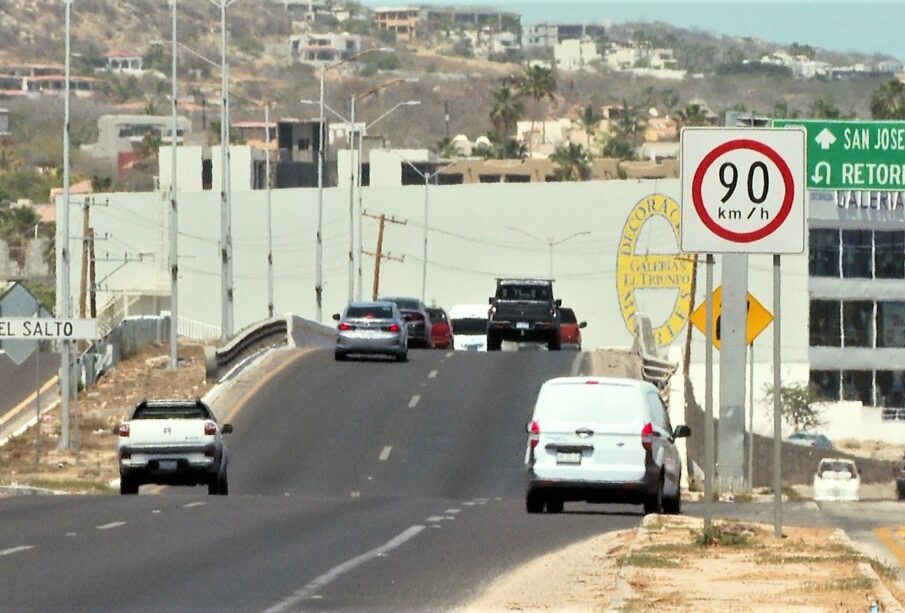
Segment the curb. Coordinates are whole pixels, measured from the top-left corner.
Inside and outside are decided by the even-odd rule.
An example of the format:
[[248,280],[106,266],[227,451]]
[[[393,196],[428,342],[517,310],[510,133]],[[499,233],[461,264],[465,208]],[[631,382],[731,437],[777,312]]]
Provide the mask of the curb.
[[[632,568],[623,564],[620,567],[610,599],[602,610],[608,613],[615,613],[625,609],[634,593],[632,588],[628,580],[628,575],[632,572]],[[639,547],[640,536],[647,536],[647,525],[661,516],[654,514],[648,514],[643,518],[641,526],[636,530],[635,535],[627,549],[624,558],[633,554]]]
[[[879,611],[892,612],[901,612],[905,611],[902,605],[893,595],[886,586],[884,582],[870,564],[866,562],[860,562],[858,567],[861,574],[874,581],[874,585],[872,589],[876,597],[876,604],[879,605]],[[837,528],[832,537],[862,555],[873,558],[870,554],[866,553],[843,529]]]

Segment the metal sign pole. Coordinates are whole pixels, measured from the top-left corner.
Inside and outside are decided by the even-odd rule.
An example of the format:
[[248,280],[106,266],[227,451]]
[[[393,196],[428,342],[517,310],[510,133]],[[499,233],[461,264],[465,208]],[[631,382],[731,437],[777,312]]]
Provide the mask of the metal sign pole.
[[780,352],[781,332],[781,309],[780,255],[773,254],[773,309],[774,313],[773,358],[773,392],[774,427],[773,431],[774,445],[773,480],[774,496],[774,534],[777,539],[782,539],[782,503],[781,480],[781,360]]
[[754,431],[753,429],[754,421],[754,342],[753,339],[749,346],[749,415],[748,438],[748,465],[747,476],[748,488],[753,490],[754,486],[753,477],[754,445]]
[[[35,450],[35,463],[37,466],[40,462],[41,417],[40,404],[40,393],[41,389],[40,374],[40,362],[41,346],[40,341],[37,344],[35,355],[36,357],[35,380],[35,400],[36,422],[35,429],[36,433]],[[40,303],[36,309],[35,318],[40,317],[41,311]]]
[[712,517],[712,510],[714,459],[713,380],[713,291],[713,276],[714,258],[713,254],[707,254],[706,258],[705,307],[705,321],[706,325],[705,342],[705,450],[704,469],[705,473],[704,488],[704,513],[705,529],[710,528]]

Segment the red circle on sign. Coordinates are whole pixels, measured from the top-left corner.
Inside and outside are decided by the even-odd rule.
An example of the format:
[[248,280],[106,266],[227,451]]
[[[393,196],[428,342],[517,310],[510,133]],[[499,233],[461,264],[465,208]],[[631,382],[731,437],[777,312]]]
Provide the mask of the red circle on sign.
[[[694,175],[692,185],[692,200],[700,219],[709,230],[720,237],[733,242],[750,243],[767,237],[779,228],[791,212],[794,196],[794,180],[787,164],[775,150],[761,142],[749,139],[738,139],[723,143],[711,150],[701,161]],[[785,192],[779,211],[772,221],[763,227],[749,232],[734,232],[719,225],[705,209],[701,191],[704,175],[712,164],[722,155],[738,149],[748,149],[760,153],[769,159],[777,168],[782,176]]]

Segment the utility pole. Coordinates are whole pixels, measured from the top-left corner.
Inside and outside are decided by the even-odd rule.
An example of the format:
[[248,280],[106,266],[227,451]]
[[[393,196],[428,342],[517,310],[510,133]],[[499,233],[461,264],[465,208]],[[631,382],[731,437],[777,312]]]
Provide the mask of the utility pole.
[[96,319],[97,315],[96,298],[96,270],[95,247],[95,233],[93,228],[89,228],[89,285],[90,289],[89,294],[89,311],[91,319]]
[[169,368],[174,369],[178,368],[178,224],[177,179],[178,168],[177,161],[178,133],[177,66],[177,0],[172,0],[172,58],[171,73],[172,121],[170,138],[171,152],[170,210],[169,227],[169,239],[170,299],[170,328],[169,333],[170,353]]
[[[70,148],[70,86],[71,64],[71,16],[72,0],[65,0],[65,78],[64,101],[63,154],[63,199],[57,226],[56,246],[57,274],[57,317],[62,319],[70,317],[70,255],[69,248]],[[59,377],[61,392],[61,436],[59,448],[67,451],[70,447],[70,433],[69,414],[71,393],[70,382],[71,366],[70,362],[71,348],[70,341],[62,340],[58,344],[60,355],[60,364]]]
[[86,308],[88,284],[89,252],[90,204],[90,199],[86,197],[82,207],[83,218],[82,231],[82,255],[79,294],[79,317],[84,319],[86,315]]
[[398,257],[388,254],[383,254],[383,239],[386,222],[395,223],[401,225],[406,225],[407,221],[398,219],[392,216],[388,218],[385,214],[377,215],[364,210],[363,215],[378,220],[379,227],[376,252],[362,251],[363,254],[375,257],[374,277],[372,295],[372,300],[377,300],[379,293],[379,281],[381,262],[383,259],[403,262],[405,257]]
[[446,139],[450,139],[450,130],[449,125],[450,119],[449,106],[449,102],[445,100],[444,105],[445,132]]

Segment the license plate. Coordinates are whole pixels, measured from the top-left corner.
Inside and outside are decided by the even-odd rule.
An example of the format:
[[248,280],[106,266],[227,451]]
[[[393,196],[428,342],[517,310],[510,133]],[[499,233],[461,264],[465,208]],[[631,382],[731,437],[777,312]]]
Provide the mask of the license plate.
[[580,452],[557,452],[556,461],[557,459],[557,464],[581,464],[581,457],[582,457]]
[[516,324],[516,328],[519,329],[528,329],[530,325],[526,322],[517,322]]
[[178,462],[174,460],[161,460],[158,466],[159,470],[164,471],[173,471],[177,470]]

